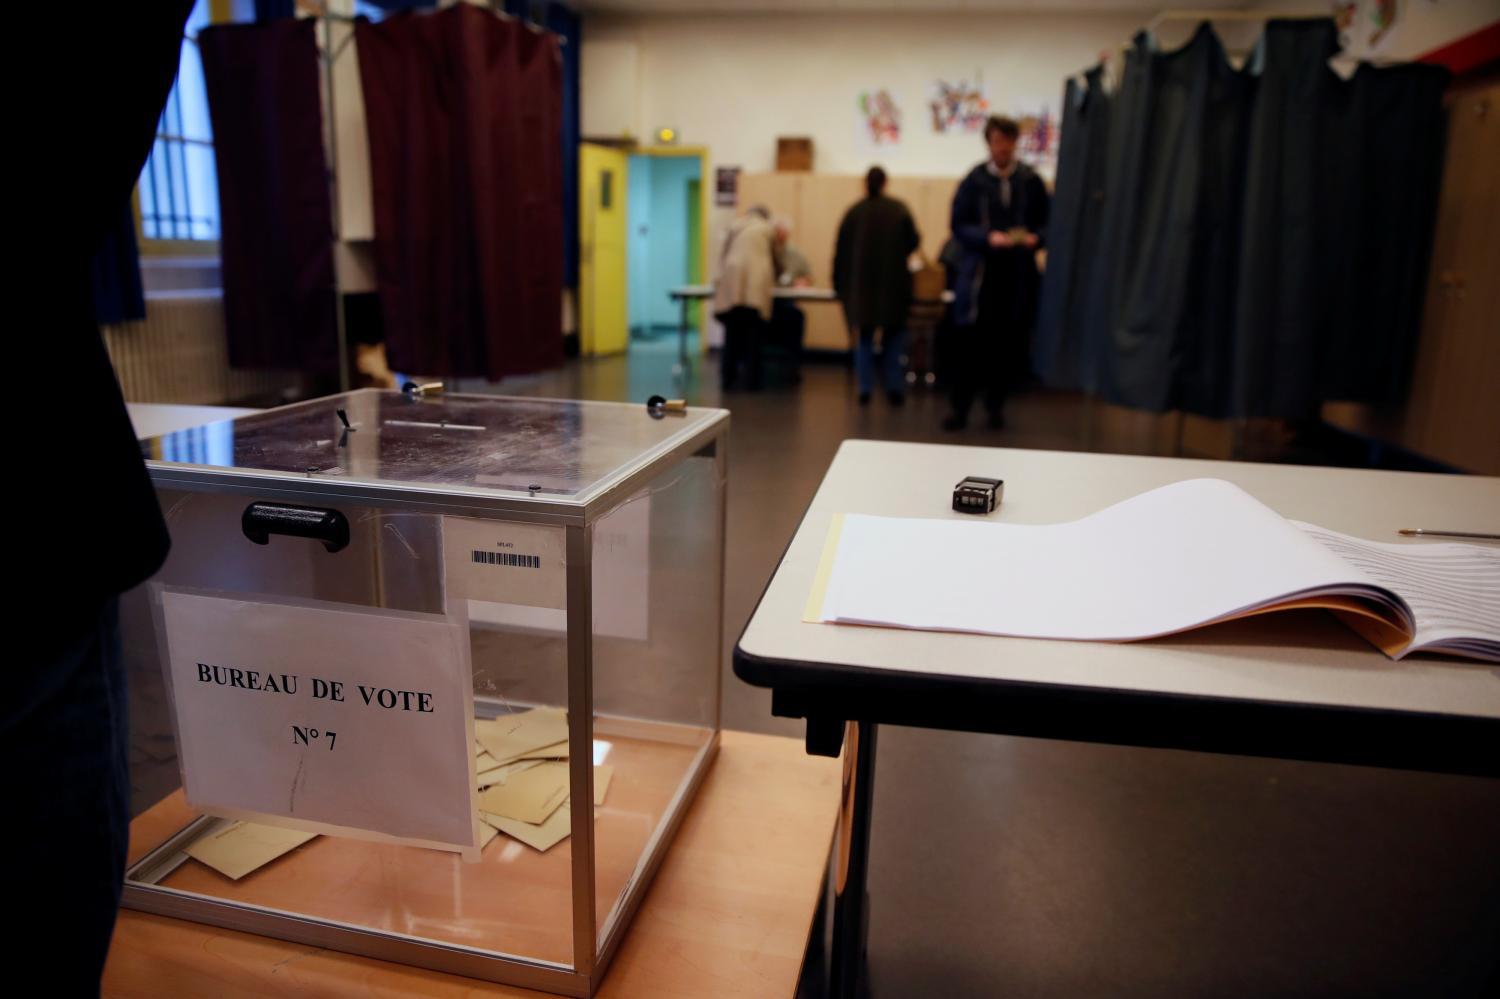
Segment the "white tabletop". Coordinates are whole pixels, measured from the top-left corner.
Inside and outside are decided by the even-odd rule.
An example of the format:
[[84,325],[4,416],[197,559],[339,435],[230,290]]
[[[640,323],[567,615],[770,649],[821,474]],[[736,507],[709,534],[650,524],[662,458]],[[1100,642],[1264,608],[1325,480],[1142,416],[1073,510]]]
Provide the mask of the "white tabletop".
[[952,486],[968,474],[1005,480],[1003,503],[992,519],[1032,524],[1070,521],[1157,486],[1184,479],[1213,476],[1234,482],[1283,515],[1374,540],[1396,542],[1399,527],[1424,526],[1493,531],[1500,518],[1500,478],[851,440],[842,445],[739,644],[745,655],[783,662],[861,667],[901,673],[1155,693],[1500,718],[1500,667],[1421,654],[1394,663],[1331,617],[1317,612],[1267,616],[1157,640],[1126,644],[1053,641],[803,623],[802,614],[831,518],[836,513],[942,518],[968,517],[950,510]]
[[834,289],[808,286],[787,285],[776,287],[773,291],[773,298],[797,301],[823,301],[830,302],[838,300]]
[[[805,286],[777,286],[772,293],[774,298],[798,301],[816,301],[827,302],[838,301],[834,289]],[[668,295],[675,300],[690,299],[706,299],[712,297],[716,286],[709,284],[679,286],[669,289]],[[944,289],[938,299],[915,299],[923,304],[951,304],[955,299],[954,292]]]
[[127,403],[127,409],[134,428],[136,439],[142,440],[254,413],[255,409],[237,407],[143,403]]
[[[776,286],[772,291],[772,298],[799,301],[818,301],[829,302],[837,300],[836,293],[831,289],[806,286]],[[672,299],[707,299],[715,294],[715,286],[710,284],[676,286],[667,292]]]

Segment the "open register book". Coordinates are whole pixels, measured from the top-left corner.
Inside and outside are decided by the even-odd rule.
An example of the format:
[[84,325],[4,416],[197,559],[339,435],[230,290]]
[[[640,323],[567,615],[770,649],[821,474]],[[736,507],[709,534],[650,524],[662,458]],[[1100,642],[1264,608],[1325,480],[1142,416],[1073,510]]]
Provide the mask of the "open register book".
[[1055,639],[1125,641],[1157,637],[1247,615],[1294,608],[1327,608],[1393,659],[1421,649],[1500,662],[1500,547],[1480,544],[1377,543],[1283,518],[1232,483],[1201,478],[1160,487],[1068,524],[1033,526],[987,522],[838,515],[831,527],[805,616],[809,621]]

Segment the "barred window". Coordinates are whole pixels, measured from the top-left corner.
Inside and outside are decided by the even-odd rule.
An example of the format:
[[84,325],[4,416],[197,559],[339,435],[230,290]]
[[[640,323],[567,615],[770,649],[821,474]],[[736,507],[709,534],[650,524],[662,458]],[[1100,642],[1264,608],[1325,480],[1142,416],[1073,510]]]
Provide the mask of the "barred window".
[[186,24],[177,77],[159,120],[156,139],[138,184],[142,234],[146,239],[211,241],[219,239],[219,206],[212,134],[201,61],[194,38],[211,20],[209,0],[197,0]]

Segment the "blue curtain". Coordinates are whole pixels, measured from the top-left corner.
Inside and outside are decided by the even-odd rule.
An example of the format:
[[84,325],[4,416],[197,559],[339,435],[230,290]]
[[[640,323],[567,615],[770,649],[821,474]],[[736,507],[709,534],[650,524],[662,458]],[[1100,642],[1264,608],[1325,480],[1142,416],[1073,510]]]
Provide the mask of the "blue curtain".
[[581,19],[577,12],[561,3],[547,3],[542,26],[562,37],[563,78],[562,99],[563,232],[564,264],[563,278],[565,286],[576,287],[578,282],[579,239],[578,210],[578,155],[580,132],[579,106],[581,39]]
[[370,0],[371,5],[379,8],[386,14],[393,14],[402,12],[432,8],[436,7],[436,0]]
[[279,18],[294,16],[295,8],[295,0],[254,0],[255,22],[264,22]]
[[[1127,55],[1122,83],[1108,100],[1101,165],[1077,86],[1070,89],[1038,342],[1041,372],[1051,385],[1094,391],[1112,403],[1149,411],[1176,409],[1213,418],[1315,419],[1324,400],[1399,403],[1406,388],[1420,324],[1443,153],[1445,69],[1425,65],[1363,66],[1347,81],[1327,67],[1339,39],[1331,19],[1268,20],[1254,60],[1237,70],[1206,21],[1186,46],[1160,53],[1143,33]],[[1070,255],[1069,237],[1094,241],[1088,255]]]
[[1099,391],[1100,343],[1091,333],[1086,312],[1099,258],[1112,96],[1104,87],[1102,64],[1085,72],[1083,84],[1071,78],[1066,82],[1057,173],[1047,238],[1047,269],[1041,292],[1033,352],[1036,369],[1048,385]]
[[562,42],[563,75],[562,88],[563,238],[564,259],[563,282],[566,287],[577,287],[579,249],[578,202],[579,95],[581,40],[581,18],[577,12],[558,0],[504,0],[505,13],[559,35]]
[[140,320],[146,316],[133,213],[128,203],[122,207],[117,221],[104,236],[93,257],[91,269],[91,280],[96,321],[101,324],[114,324],[130,320]]

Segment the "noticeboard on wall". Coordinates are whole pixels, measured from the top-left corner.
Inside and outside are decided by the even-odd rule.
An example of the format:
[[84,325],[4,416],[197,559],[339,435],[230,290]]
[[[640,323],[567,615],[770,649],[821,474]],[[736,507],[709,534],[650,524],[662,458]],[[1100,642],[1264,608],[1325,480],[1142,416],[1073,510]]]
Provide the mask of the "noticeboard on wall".
[[721,166],[716,169],[715,192],[715,206],[732,208],[736,206],[741,168],[737,166]]

